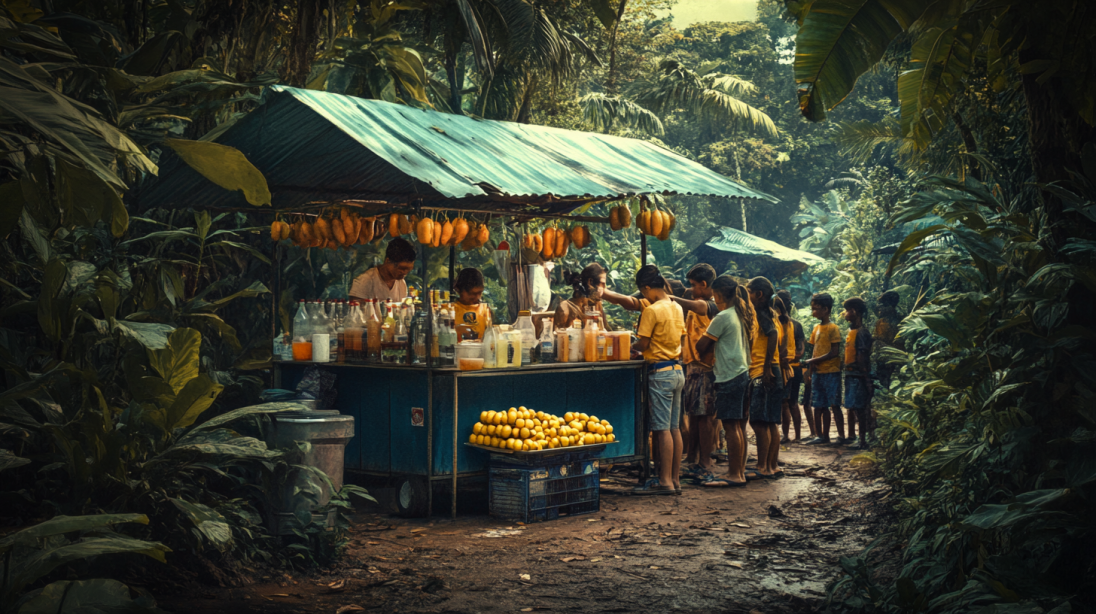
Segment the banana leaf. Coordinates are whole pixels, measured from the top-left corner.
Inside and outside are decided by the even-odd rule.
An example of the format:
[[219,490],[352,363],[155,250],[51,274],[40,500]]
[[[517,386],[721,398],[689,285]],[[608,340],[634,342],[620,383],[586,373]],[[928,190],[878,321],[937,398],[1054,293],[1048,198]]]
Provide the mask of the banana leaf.
[[827,260],[811,253],[787,247],[772,241],[755,236],[737,229],[724,227],[719,229],[719,234],[697,248],[695,252],[698,261],[710,264],[719,272],[726,270],[728,263],[732,260],[740,266],[746,268],[750,276],[764,276],[775,282],[799,274],[810,266],[823,263]]

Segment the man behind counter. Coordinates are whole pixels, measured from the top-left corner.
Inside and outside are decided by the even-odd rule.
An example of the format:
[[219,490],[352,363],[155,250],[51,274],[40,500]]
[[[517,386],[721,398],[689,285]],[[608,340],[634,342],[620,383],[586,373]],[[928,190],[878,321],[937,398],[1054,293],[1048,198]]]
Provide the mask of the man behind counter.
[[368,270],[354,279],[349,294],[351,299],[364,300],[372,299],[402,301],[408,294],[405,278],[414,268],[416,257],[415,249],[409,241],[399,237],[391,239],[386,248],[384,263]]

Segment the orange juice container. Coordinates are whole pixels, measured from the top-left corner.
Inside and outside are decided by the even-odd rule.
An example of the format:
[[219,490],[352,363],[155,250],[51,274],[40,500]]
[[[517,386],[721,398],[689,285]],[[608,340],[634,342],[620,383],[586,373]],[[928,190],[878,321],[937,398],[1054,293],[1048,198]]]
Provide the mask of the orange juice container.
[[608,336],[610,334],[605,331],[599,331],[597,336],[598,350],[598,361],[601,362],[611,360],[612,354],[609,344],[611,340]]
[[617,360],[625,361],[630,360],[631,344],[631,333],[627,331],[618,333],[617,338],[618,345],[616,357]]
[[584,335],[584,358],[585,362],[596,362],[598,359],[598,328],[596,320],[588,320],[586,329],[583,331]]
[[312,360],[312,344],[310,341],[306,342],[298,342],[294,341],[292,345],[292,349],[293,359],[296,361],[308,361]]

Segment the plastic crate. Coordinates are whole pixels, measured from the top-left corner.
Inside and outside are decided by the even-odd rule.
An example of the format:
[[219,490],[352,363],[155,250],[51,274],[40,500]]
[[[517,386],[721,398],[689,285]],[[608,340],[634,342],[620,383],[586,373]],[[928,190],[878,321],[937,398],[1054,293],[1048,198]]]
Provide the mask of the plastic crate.
[[586,450],[582,447],[574,448],[557,448],[550,452],[546,451],[530,454],[491,454],[491,465],[515,465],[529,468],[572,463],[593,460],[605,449],[605,445],[599,445]]
[[581,461],[552,463],[530,468],[503,464],[492,463],[489,469],[489,495],[491,515],[508,520],[529,523],[555,519],[561,516],[595,513],[600,510],[599,491],[599,460],[593,459]]

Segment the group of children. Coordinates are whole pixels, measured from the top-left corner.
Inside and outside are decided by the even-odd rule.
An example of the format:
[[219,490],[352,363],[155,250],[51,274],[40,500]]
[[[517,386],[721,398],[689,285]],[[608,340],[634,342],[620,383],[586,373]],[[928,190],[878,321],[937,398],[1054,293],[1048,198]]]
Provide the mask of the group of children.
[[[850,439],[856,422],[860,425],[860,446],[866,446],[866,433],[871,430],[869,405],[872,391],[870,359],[872,336],[864,326],[867,304],[858,296],[844,301],[842,317],[851,325],[842,356],[840,330],[831,320],[834,301],[827,293],[811,297],[812,314],[818,321],[805,344],[802,326],[790,317],[793,308],[787,291],[777,292],[768,278],[755,277],[742,286],[732,276],[718,276],[709,264],[697,264],[685,275],[691,287],[691,299],[675,295],[670,284],[653,264],[640,268],[635,277],[639,296],[620,295],[605,288],[603,268],[574,278],[575,295],[593,303],[603,300],[640,313],[636,346],[648,364],[650,428],[657,476],[635,489],[636,494],[680,494],[683,474],[711,487],[740,487],[752,480],[782,478],[779,457],[783,423],[785,439],[789,422],[794,421],[797,441],[799,437],[799,389],[804,383],[809,387],[804,408],[814,443],[827,443],[831,416],[840,434],[844,431],[842,405],[849,409]],[[712,457],[719,441],[720,426],[726,435],[728,470],[723,477],[715,475]],[[757,444],[757,464],[748,468],[746,422],[753,428]],[[806,344],[813,345],[812,357],[802,361]],[[845,375],[844,403],[840,397],[842,371]],[[681,466],[686,446],[689,450],[685,470]],[[687,424],[687,443],[682,435],[682,423]]]

